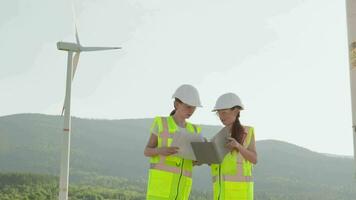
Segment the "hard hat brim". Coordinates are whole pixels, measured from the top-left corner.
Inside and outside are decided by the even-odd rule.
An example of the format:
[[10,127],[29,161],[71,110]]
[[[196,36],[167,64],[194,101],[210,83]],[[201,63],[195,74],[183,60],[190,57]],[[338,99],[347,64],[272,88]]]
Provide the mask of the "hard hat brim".
[[[211,112],[215,112],[219,110],[230,109],[234,107],[230,107],[228,108],[215,108],[212,110],[211,111]],[[242,109],[239,110],[244,110],[244,107],[238,106]]]

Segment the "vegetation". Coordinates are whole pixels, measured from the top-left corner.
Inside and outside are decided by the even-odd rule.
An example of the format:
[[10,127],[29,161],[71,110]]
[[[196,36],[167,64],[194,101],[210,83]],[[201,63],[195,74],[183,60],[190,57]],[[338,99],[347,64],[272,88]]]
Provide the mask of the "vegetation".
[[[76,199],[144,199],[147,179],[148,159],[143,156],[143,149],[149,136],[148,132],[152,119],[121,120],[101,120],[73,118],[72,123],[70,185],[69,194],[71,200]],[[305,200],[310,199],[337,200],[352,200],[356,195],[356,186],[353,176],[353,161],[351,157],[326,155],[309,150],[286,142],[271,140],[257,141],[258,163],[254,168],[255,188],[255,200]],[[63,122],[61,117],[36,114],[20,114],[0,117],[0,199],[27,200],[55,199],[58,194],[58,180],[60,157],[60,150]],[[194,168],[193,179],[193,191],[190,198],[194,200],[211,199],[212,190],[209,167],[205,165]],[[204,136],[210,137],[221,127],[215,126],[202,126]]]

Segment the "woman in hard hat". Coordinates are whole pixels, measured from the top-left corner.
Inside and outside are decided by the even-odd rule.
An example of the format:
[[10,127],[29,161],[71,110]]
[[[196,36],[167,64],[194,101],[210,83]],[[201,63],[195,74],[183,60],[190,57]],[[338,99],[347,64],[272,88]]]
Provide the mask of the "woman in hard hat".
[[190,85],[181,85],[175,92],[172,97],[174,99],[174,109],[168,117],[155,117],[155,118],[150,130],[151,134],[147,145],[144,152],[145,156],[150,157],[150,165],[146,200],[188,200],[192,184],[192,175],[193,161],[172,155],[178,152],[178,147],[172,147],[171,144],[173,141],[173,135],[178,133],[180,131],[185,131],[192,134],[200,134],[201,128],[186,121],[190,117],[191,117],[197,107],[202,107],[197,89]]
[[245,126],[241,124],[239,119],[240,115],[240,111],[244,109],[244,107],[239,97],[233,93],[227,93],[220,96],[217,100],[213,111],[217,112],[217,114],[225,127],[230,129],[231,137],[228,138],[227,146],[231,151],[224,158],[221,164],[211,164],[211,170],[213,182],[213,186],[214,200],[253,200],[254,197],[252,171],[252,165],[257,163],[257,155],[256,151],[254,131],[253,127]]

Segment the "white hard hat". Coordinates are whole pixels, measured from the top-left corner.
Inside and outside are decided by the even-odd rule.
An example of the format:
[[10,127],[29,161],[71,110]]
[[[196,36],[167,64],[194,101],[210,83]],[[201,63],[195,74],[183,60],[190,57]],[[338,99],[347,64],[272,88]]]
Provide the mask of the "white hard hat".
[[240,109],[244,109],[244,105],[242,103],[240,99],[236,94],[232,93],[226,93],[222,95],[217,99],[214,109],[211,111],[217,111],[217,110],[233,108],[233,107],[238,106],[242,108]]
[[196,88],[191,85],[187,84],[184,84],[182,85],[176,89],[175,93],[172,96],[172,98],[177,98],[183,102],[191,106],[202,107],[201,104],[199,96],[199,94]]

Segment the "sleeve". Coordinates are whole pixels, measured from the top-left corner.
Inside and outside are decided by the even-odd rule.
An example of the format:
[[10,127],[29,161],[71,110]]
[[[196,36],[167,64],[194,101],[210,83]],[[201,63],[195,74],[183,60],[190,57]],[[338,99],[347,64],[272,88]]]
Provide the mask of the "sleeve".
[[150,134],[158,135],[160,131],[159,132],[160,126],[159,128],[160,122],[160,117],[155,117],[150,129]]
[[250,142],[248,146],[248,149],[254,148],[255,144],[255,137],[254,128],[252,127],[249,128],[253,130],[250,131],[252,132],[251,135]]

